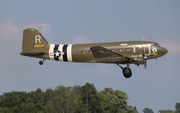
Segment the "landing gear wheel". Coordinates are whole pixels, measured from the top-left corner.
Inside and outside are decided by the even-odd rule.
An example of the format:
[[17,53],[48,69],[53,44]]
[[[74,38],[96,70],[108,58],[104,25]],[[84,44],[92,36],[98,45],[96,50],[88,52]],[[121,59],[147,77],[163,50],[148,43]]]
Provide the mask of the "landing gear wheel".
[[125,78],[130,78],[132,76],[132,72],[130,68],[129,67],[125,67],[125,69],[124,67],[122,71]]
[[39,64],[42,65],[43,65],[44,61],[48,59],[43,58],[45,59],[39,61]]
[[122,72],[125,78],[130,78],[132,76],[132,72],[130,68],[130,66],[131,65],[127,64],[127,67],[123,68],[122,66],[117,63],[116,63],[122,70]]
[[40,63],[38,64],[43,65],[43,61],[42,60],[38,62]]

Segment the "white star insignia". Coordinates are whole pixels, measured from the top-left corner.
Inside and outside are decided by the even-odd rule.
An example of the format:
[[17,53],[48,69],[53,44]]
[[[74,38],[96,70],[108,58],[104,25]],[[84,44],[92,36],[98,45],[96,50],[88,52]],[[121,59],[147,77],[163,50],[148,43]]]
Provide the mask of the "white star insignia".
[[56,50],[55,56],[58,57],[59,57],[60,53],[57,51]]

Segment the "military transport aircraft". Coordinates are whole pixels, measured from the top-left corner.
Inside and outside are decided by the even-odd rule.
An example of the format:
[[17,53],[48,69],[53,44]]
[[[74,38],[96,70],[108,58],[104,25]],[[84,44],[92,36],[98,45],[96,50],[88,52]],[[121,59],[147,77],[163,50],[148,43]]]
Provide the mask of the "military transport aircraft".
[[[71,62],[92,63],[110,63],[117,64],[122,70],[124,77],[129,78],[132,76],[132,72],[130,68],[130,64],[134,64],[138,66],[144,64],[144,67],[147,68],[147,60],[152,59],[156,59],[164,55],[168,52],[166,48],[161,47],[158,43],[150,41],[132,41],[116,42],[98,43],[76,44],[49,44],[42,35],[39,31],[33,28],[28,28],[23,31],[22,51],[21,55],[26,56],[38,58],[39,58],[43,59],[38,62],[41,66],[46,59],[51,60],[67,62]],[[125,64],[128,66],[123,68],[120,64]]]

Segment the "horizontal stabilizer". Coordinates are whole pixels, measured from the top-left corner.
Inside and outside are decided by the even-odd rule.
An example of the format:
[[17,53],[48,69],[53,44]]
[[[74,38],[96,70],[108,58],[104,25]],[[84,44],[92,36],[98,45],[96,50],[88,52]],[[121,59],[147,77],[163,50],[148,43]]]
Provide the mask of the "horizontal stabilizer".
[[20,53],[21,55],[28,56],[35,56],[33,57],[43,55],[46,53],[44,52],[28,52],[24,53]]

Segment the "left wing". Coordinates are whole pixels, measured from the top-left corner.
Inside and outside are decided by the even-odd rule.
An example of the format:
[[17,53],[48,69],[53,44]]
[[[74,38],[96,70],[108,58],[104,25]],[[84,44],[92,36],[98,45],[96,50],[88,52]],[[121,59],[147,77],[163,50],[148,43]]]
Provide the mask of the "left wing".
[[130,60],[131,59],[123,55],[116,53],[105,48],[100,46],[94,46],[90,48],[91,51],[93,55],[97,62],[106,63],[118,63],[129,62]]

